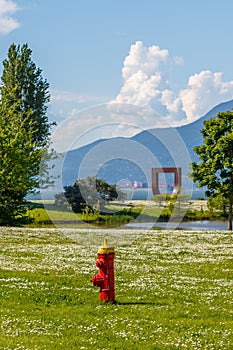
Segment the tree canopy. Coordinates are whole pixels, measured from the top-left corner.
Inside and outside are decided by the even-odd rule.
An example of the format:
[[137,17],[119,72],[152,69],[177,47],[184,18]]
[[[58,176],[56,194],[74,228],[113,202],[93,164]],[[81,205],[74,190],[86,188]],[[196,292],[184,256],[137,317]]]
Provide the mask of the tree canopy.
[[199,156],[199,162],[192,162],[191,167],[192,171],[191,176],[193,180],[198,182],[198,187],[207,186],[206,195],[209,197],[214,197],[222,194],[228,201],[228,229],[232,231],[232,217],[233,195],[233,111],[219,112],[216,116],[204,122],[204,126],[201,132],[203,136],[203,144],[194,148],[194,152]]
[[48,150],[50,130],[51,126],[46,115],[47,107],[46,103],[49,101],[48,82],[42,77],[42,72],[34,63],[31,58],[31,51],[26,44],[21,47],[13,44],[9,47],[8,58],[3,63],[2,84],[0,88],[0,225],[8,225],[15,224],[22,216],[26,212],[25,201],[26,195],[39,187],[39,180],[41,169],[42,168],[46,176],[47,172],[45,160],[49,158],[49,154]]
[[80,213],[88,207],[92,211],[96,208],[102,210],[105,204],[110,201],[115,200],[119,195],[117,191],[115,185],[110,185],[103,180],[92,177],[88,177],[84,179],[79,179],[75,182],[73,186],[65,186],[64,188],[65,192],[64,192],[65,198],[64,198],[63,193],[56,195],[56,199],[55,203],[63,205],[64,203],[64,199],[66,198],[73,211],[76,213]]
[[[27,44],[19,45],[12,44],[9,49],[7,58],[3,62],[2,84],[0,89],[1,95],[1,102],[7,113],[8,108],[13,108],[15,113],[20,113],[21,118],[29,121],[23,125],[26,129],[33,128],[34,131],[33,138],[37,143],[38,146],[43,146],[47,144],[51,124],[48,122],[48,118],[46,114],[47,110],[47,104],[50,100],[49,87],[47,80],[42,77],[42,70],[36,66],[32,59],[32,51]],[[28,118],[28,113],[30,113],[30,118]]]

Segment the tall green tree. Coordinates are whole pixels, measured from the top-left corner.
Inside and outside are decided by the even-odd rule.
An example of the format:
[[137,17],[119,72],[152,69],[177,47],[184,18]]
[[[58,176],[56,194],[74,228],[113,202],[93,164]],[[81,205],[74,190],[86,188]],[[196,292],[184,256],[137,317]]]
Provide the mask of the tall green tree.
[[[14,108],[15,114],[20,113],[21,119],[27,121],[24,125],[25,129],[34,129],[33,138],[39,147],[47,144],[49,134],[51,125],[46,114],[47,110],[47,104],[50,98],[48,81],[42,77],[42,70],[36,66],[32,59],[32,51],[27,44],[19,45],[12,44],[9,48],[7,58],[3,62],[3,73],[1,78],[2,82],[0,91],[1,93],[1,103],[7,113],[8,108]],[[28,114],[30,111],[30,117],[28,120]]]
[[198,187],[208,186],[207,187],[206,195],[211,198],[221,195],[228,200],[228,229],[232,231],[232,217],[233,195],[233,111],[228,111],[219,113],[214,117],[204,122],[204,126],[201,132],[203,136],[203,144],[194,148],[195,153],[199,156],[199,162],[192,162],[191,167],[192,171],[191,176],[193,180],[198,182]]
[[46,160],[50,157],[48,152],[50,131],[51,125],[48,120],[46,113],[49,99],[48,83],[42,76],[42,72],[33,62],[31,56],[32,52],[25,43],[22,47],[12,44],[9,49],[8,53],[8,57],[3,63],[2,84],[0,88],[0,225],[10,225],[14,224],[21,219],[26,210],[26,203],[25,198],[28,193],[32,192],[39,187],[41,171],[46,175],[47,171]]
[[38,165],[44,151],[40,148],[37,148],[34,140],[33,142],[33,131],[27,131],[24,127],[24,123],[30,124],[30,118],[24,120],[23,122],[19,123],[19,114],[15,114],[10,108],[6,116],[0,112],[0,187],[0,225],[11,225],[22,221],[23,218],[26,211],[26,204],[25,197],[29,191],[38,186]]

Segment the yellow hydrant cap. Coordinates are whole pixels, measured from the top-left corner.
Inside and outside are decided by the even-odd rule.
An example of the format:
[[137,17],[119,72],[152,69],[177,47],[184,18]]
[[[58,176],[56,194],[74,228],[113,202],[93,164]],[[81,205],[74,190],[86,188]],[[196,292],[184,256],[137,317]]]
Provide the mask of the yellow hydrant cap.
[[103,244],[103,245],[98,248],[98,253],[110,253],[115,251],[114,248],[115,247],[112,247],[107,244],[107,240],[105,238]]

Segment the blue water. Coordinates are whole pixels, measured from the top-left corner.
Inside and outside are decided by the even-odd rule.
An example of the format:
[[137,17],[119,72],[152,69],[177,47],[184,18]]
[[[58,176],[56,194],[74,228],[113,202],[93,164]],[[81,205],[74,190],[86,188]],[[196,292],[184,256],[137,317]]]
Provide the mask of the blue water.
[[[125,192],[127,194],[128,200],[150,200],[153,196],[152,189],[150,188],[139,188],[135,189],[124,189],[123,192]],[[184,193],[189,194],[192,199],[203,198],[205,197],[203,189],[196,189],[191,192],[191,193],[188,191],[184,191]]]
[[154,227],[156,227],[164,229],[174,229],[195,230],[201,230],[205,231],[214,230],[226,230],[228,229],[228,225],[227,221],[214,221],[204,220],[202,221],[195,221],[183,222],[179,224],[170,222],[169,223],[165,222],[158,222],[154,223],[150,222],[146,223],[131,223],[125,226],[128,226],[126,227],[139,228],[143,228],[148,229]]

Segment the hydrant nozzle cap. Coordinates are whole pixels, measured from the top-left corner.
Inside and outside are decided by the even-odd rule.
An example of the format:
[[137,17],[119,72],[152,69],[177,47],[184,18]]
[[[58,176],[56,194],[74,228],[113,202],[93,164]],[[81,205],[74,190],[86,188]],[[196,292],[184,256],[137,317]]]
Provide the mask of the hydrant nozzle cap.
[[112,247],[107,244],[107,240],[105,238],[103,244],[103,245],[98,248],[98,253],[109,253],[114,252],[114,247]]

